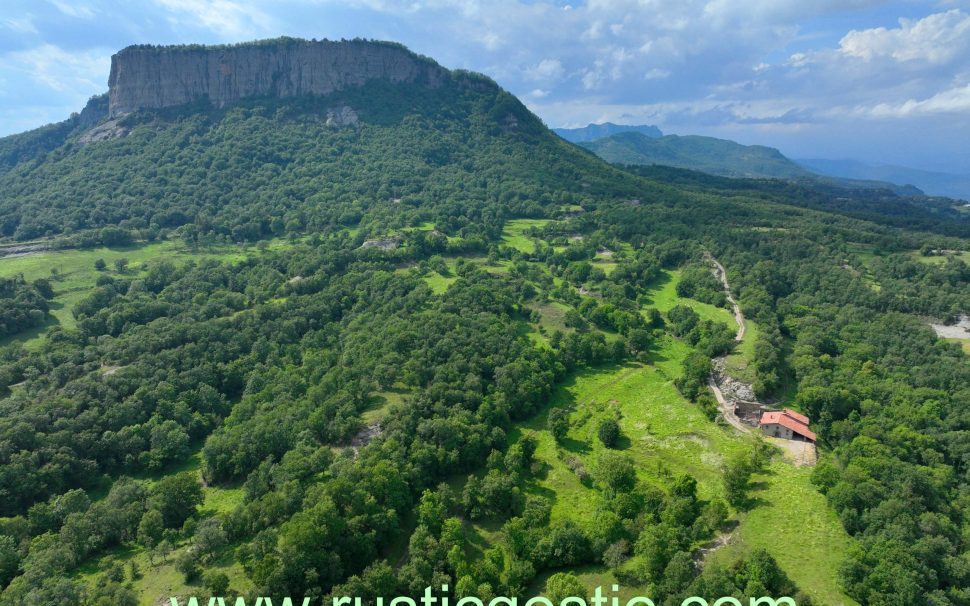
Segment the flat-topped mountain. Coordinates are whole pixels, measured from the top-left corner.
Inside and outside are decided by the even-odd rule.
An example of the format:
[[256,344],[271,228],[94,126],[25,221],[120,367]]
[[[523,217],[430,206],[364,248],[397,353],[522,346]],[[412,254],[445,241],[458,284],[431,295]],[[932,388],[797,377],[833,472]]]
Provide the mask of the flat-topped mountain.
[[417,55],[398,44],[360,40],[342,41],[311,41],[287,38],[228,46],[183,45],[179,46],[131,46],[113,55],[109,83],[109,114],[115,116],[142,109],[155,109],[182,105],[205,98],[215,107],[223,107],[237,100],[249,97],[268,97],[285,98],[306,95],[324,95],[362,85],[373,79],[437,86],[447,74],[447,70],[431,60]]

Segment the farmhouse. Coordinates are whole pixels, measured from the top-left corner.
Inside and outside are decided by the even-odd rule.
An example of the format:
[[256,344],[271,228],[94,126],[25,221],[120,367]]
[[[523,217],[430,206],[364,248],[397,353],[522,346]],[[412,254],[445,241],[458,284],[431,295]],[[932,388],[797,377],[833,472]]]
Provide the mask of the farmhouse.
[[764,412],[759,423],[761,429],[764,434],[775,437],[812,442],[816,442],[816,434],[808,429],[809,418],[788,408],[785,408],[781,411],[774,411]]

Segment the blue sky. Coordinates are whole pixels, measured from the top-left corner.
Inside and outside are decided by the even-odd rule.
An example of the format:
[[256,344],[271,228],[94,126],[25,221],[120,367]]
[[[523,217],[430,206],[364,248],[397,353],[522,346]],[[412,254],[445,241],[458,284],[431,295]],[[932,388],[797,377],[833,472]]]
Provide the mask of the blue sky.
[[506,0],[348,0],[5,0],[0,7],[0,136],[62,119],[81,108],[89,96],[106,90],[111,53],[133,43],[232,42],[283,35],[332,39],[362,37],[395,40],[448,66],[485,72],[518,96],[550,126],[580,126],[590,122],[650,123],[676,134],[704,134],[775,146],[792,157],[848,158],[970,173],[970,0],[588,0],[584,1]]

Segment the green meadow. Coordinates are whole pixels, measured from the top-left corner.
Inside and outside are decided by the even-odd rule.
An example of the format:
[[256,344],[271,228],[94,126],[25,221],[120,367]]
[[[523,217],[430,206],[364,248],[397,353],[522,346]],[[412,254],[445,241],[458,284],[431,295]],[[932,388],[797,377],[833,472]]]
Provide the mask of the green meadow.
[[[212,259],[227,262],[239,262],[261,250],[255,246],[211,246],[189,247],[177,239],[127,247],[51,250],[10,258],[0,258],[0,278],[21,275],[27,280],[50,279],[56,296],[51,302],[50,318],[46,324],[0,341],[0,345],[17,342],[29,347],[39,344],[44,332],[50,327],[58,325],[70,328],[76,325],[71,309],[93,289],[99,276],[104,275],[128,278],[136,278],[144,275],[150,262],[165,260],[180,263],[195,260]],[[269,243],[268,249],[289,246],[285,240],[275,240]],[[120,273],[114,264],[121,259],[127,260],[127,267]],[[95,270],[95,262],[99,259],[106,261],[106,269],[102,271]]]
[[506,222],[503,231],[502,242],[506,245],[526,253],[530,253],[534,252],[536,248],[535,242],[532,237],[527,236],[524,232],[532,228],[540,228],[549,223],[549,219],[513,219]]
[[843,593],[838,581],[838,566],[844,559],[852,540],[846,533],[836,514],[828,505],[824,496],[817,491],[810,481],[812,467],[795,467],[777,457],[764,475],[756,476],[754,497],[758,506],[742,515],[739,527],[734,531],[728,545],[712,553],[711,560],[727,565],[754,549],[764,548],[772,555],[790,578],[818,604],[829,606],[857,606],[856,602]]

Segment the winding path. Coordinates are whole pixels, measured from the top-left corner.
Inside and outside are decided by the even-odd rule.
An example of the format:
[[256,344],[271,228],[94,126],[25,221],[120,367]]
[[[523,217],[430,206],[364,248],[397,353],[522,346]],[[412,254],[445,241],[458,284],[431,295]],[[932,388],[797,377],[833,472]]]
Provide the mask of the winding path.
[[724,288],[727,300],[731,303],[736,321],[738,325],[738,331],[734,341],[741,342],[745,334],[746,328],[745,320],[738,304],[732,294],[726,275],[726,270],[715,258],[706,252],[707,259],[714,265],[714,274],[721,282]]
[[[740,308],[733,296],[726,275],[726,270],[710,253],[705,253],[705,257],[714,265],[714,274],[722,282],[727,300],[731,303],[738,328],[735,341],[739,343],[743,340],[746,330],[744,318]],[[744,424],[737,416],[734,411],[734,407],[726,401],[712,374],[708,379],[708,385],[717,400],[722,416],[732,427],[745,434],[751,433],[751,428]]]

